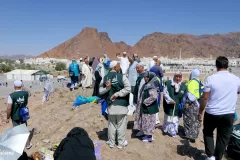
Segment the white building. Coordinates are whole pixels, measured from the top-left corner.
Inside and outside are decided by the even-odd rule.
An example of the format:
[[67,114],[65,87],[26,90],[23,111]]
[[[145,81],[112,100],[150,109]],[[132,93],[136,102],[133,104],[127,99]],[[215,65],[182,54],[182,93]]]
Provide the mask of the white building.
[[42,76],[46,76],[50,78],[53,78],[51,77],[53,76],[48,73],[44,71],[38,70],[24,70],[18,69],[7,73],[6,74],[8,80],[20,80],[27,81],[40,80],[38,79]]

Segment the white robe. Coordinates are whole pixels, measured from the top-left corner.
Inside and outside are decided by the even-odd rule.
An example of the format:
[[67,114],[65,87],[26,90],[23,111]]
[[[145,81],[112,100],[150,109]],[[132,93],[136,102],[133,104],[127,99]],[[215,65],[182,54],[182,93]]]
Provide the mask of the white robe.
[[118,58],[120,61],[120,66],[122,70],[122,74],[125,75],[126,75],[129,67],[130,62],[129,61],[127,57],[118,57]]
[[92,77],[93,79],[92,74],[92,69],[89,65],[85,64],[83,64],[82,69],[82,73],[84,76],[82,78],[82,87],[84,88],[92,86]]

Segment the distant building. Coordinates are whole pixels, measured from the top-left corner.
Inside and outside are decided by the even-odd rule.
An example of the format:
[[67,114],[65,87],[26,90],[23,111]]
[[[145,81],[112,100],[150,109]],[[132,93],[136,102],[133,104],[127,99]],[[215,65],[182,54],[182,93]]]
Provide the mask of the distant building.
[[6,75],[8,80],[18,80],[29,81],[38,80],[43,76],[47,77],[52,78],[52,75],[51,75],[47,72],[39,70],[26,70],[19,69],[6,73]]

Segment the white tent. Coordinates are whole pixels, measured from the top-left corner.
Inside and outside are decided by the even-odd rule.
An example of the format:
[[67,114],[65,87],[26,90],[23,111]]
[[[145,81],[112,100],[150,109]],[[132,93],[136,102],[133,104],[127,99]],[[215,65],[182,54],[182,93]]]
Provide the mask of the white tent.
[[[14,70],[10,72],[6,73],[8,81],[9,80],[21,80],[28,81],[39,80],[40,76],[45,73],[42,73],[44,71],[34,70],[29,70],[17,69],[15,70]],[[47,76],[51,76],[47,73],[44,74]]]

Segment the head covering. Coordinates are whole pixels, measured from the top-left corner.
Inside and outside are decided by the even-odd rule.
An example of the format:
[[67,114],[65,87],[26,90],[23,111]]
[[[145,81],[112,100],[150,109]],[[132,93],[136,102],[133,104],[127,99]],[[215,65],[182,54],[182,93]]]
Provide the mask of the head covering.
[[73,128],[61,142],[54,153],[54,159],[70,159],[74,160],[79,159],[96,160],[96,158],[94,150],[94,144],[92,140],[90,138],[88,134],[84,129],[79,127],[74,127],[76,128]]
[[80,62],[81,61],[84,59],[80,58]]
[[181,76],[182,78],[182,73],[178,71],[179,72],[176,72],[173,78],[172,83],[171,85],[174,86],[176,94],[177,93],[178,93],[180,89],[182,83],[182,79],[181,81],[177,83],[175,78],[177,77],[175,76]]
[[157,57],[158,56],[153,56],[153,59],[156,59]]
[[14,83],[14,86],[17,87],[22,87],[22,81],[18,80],[17,79]]
[[149,81],[146,83],[145,84],[142,88],[144,89],[142,91],[147,89],[151,89],[154,88],[158,89],[159,85],[159,82],[157,76],[152,72],[147,71],[143,73],[143,77],[145,77],[149,78]]
[[140,62],[136,65],[139,65],[143,67],[145,67],[145,66],[143,62]]
[[107,55],[108,54],[104,53],[104,57],[107,57]]
[[123,54],[127,54],[127,52],[123,52]]
[[119,63],[116,61],[111,61],[109,67],[109,68],[113,68]]
[[190,75],[190,79],[191,81],[194,77],[195,78],[199,79],[200,75],[200,70],[196,69],[192,70],[192,71]]

